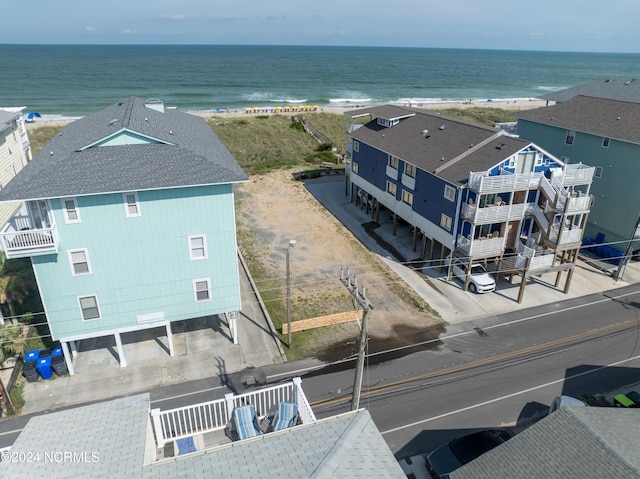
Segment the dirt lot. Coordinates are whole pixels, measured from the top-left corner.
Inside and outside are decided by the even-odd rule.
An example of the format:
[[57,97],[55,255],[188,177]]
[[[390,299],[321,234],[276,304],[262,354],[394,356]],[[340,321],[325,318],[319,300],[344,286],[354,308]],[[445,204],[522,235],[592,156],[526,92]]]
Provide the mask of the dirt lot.
[[[292,321],[353,310],[353,304],[350,294],[340,280],[340,268],[349,266],[358,276],[358,284],[366,284],[366,292],[374,307],[369,314],[370,351],[399,345],[434,336],[440,323],[419,307],[421,302],[403,282],[370,252],[306,190],[303,183],[292,178],[292,171],[278,171],[266,175],[252,177],[249,183],[241,185],[236,191],[237,202],[238,236],[242,251],[252,264],[258,263],[262,274],[254,274],[254,279],[262,291],[266,285],[273,295],[265,294],[265,301],[275,303],[271,314],[277,328],[286,318],[285,302],[286,250],[291,239],[296,239],[296,246],[290,249]],[[307,352],[334,349],[336,353],[357,338],[358,328],[355,322],[306,333],[310,338],[300,338],[307,346]],[[295,333],[294,343],[298,341],[300,333]]]

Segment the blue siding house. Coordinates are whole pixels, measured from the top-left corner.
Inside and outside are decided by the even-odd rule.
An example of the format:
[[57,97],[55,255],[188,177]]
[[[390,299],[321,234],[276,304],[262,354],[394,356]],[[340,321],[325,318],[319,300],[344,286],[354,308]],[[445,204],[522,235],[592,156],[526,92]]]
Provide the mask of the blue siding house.
[[149,328],[165,327],[170,351],[173,355],[171,323],[198,317],[238,312],[241,306],[235,224],[233,184],[247,181],[247,176],[207,124],[200,118],[165,106],[160,100],[130,97],[101,111],[70,123],[0,192],[0,201],[21,201],[24,207],[10,219],[0,234],[0,243],[8,258],[31,257],[52,338],[61,341],[69,369],[74,372],[68,350],[75,351],[75,341],[113,334],[122,366],[126,365],[120,338],[122,333]]
[[[376,222],[380,222],[381,214],[390,214],[395,234],[400,219],[412,228],[414,252],[421,240],[420,257],[432,259],[439,253],[441,261],[449,254],[469,260],[496,260],[498,272],[528,276],[545,272],[571,270],[574,266],[592,200],[589,190],[594,169],[581,164],[568,165],[534,144],[508,135],[504,132],[419,109],[387,105],[347,112],[348,191],[352,201],[364,204]],[[571,280],[568,274],[566,290]]]

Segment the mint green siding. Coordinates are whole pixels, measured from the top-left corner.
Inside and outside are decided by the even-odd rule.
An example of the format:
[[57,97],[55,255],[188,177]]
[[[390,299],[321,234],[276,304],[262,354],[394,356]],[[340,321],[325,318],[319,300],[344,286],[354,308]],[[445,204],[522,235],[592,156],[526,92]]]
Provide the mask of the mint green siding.
[[[136,326],[138,315],[163,313],[165,321],[175,321],[207,315],[240,310],[240,301],[232,184],[137,192],[141,216],[127,217],[122,193],[77,197],[81,223],[65,224],[61,199],[53,199],[50,203],[60,237],[60,252],[56,255],[37,256],[32,259],[53,336],[57,339]],[[97,294],[101,318],[83,322],[77,297]],[[91,273],[73,276],[68,251],[87,248]],[[188,236],[206,235],[207,259],[191,260]],[[210,278],[211,301],[195,302],[193,280]]]
[[[608,148],[603,146],[603,137],[577,131],[572,145],[565,144],[567,129],[522,120],[518,121],[518,132],[521,137],[534,142],[557,157],[569,163],[583,163],[597,168],[590,191],[594,198],[594,203],[589,216],[585,236],[594,237],[599,232],[605,233],[605,241],[609,243],[628,240],[640,212],[640,145],[613,139],[609,140]],[[626,246],[621,244],[615,247],[622,250]]]

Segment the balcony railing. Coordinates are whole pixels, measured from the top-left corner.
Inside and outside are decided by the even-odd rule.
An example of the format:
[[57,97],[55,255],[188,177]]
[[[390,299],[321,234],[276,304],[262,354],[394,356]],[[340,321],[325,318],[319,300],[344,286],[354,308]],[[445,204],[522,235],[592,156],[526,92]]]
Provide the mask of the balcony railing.
[[574,227],[573,229],[565,228],[552,227],[549,233],[549,241],[557,245],[564,245],[574,243],[578,243],[582,241],[583,231],[581,228]]
[[462,217],[470,222],[474,224],[483,224],[498,223],[508,221],[520,220],[527,216],[532,214],[534,205],[533,203],[516,203],[516,204],[496,206],[497,205],[491,205],[481,208],[474,205],[466,204],[462,204]]
[[543,177],[542,173],[518,174],[506,173],[495,176],[488,176],[483,173],[475,173],[471,172],[469,176],[469,187],[474,190],[480,193],[495,193],[511,191],[525,190],[539,185],[541,176]]
[[13,216],[0,232],[0,244],[5,253],[7,259],[33,256],[42,254],[57,253],[59,244],[58,232],[55,223],[52,227],[44,228],[34,229],[29,216]]
[[501,253],[504,247],[504,237],[495,237],[482,238],[471,240],[462,235],[458,235],[457,245],[466,255],[478,257],[483,256],[489,256],[495,254],[497,255]]
[[569,164],[565,165],[562,183],[565,186],[585,185],[591,183],[596,168],[579,163],[577,164]]
[[277,408],[280,402],[292,402],[297,404],[299,417],[302,424],[314,422],[316,418],[308,401],[302,389],[300,378],[294,378],[292,382],[238,395],[228,394],[224,398],[194,405],[163,411],[154,408],[151,412],[158,449],[164,447],[168,442],[187,437],[225,429],[230,422],[234,408],[250,404],[254,405],[259,421]]

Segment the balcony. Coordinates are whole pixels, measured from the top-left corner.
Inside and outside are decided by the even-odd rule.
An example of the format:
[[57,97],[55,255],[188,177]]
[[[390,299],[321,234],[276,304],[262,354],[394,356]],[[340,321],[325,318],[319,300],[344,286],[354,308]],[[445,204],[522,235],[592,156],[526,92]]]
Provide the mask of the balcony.
[[4,251],[7,259],[28,257],[46,254],[57,253],[59,246],[59,240],[57,228],[54,223],[51,227],[35,229],[29,216],[22,215],[12,217],[0,232],[0,246]]
[[561,228],[557,226],[553,226],[549,233],[548,241],[557,247],[572,245],[580,245],[583,237],[583,231],[581,228],[575,227],[571,229],[565,227]]
[[471,223],[476,224],[483,224],[500,223],[508,221],[515,221],[520,220],[527,216],[531,215],[533,211],[534,203],[517,203],[509,205],[488,205],[482,208],[469,204],[462,204],[462,217]]
[[261,431],[260,435],[270,434],[268,424],[280,402],[297,403],[298,414],[297,425],[315,422],[316,418],[302,389],[300,378],[294,378],[291,382],[242,394],[227,394],[225,398],[189,406],[163,411],[154,408],[151,413],[155,434],[157,448],[162,449],[170,442],[192,437],[206,449],[231,443],[238,439],[229,433],[234,409],[242,406],[251,405],[255,407],[257,423]]
[[469,174],[469,188],[481,194],[496,193],[512,191],[526,190],[530,188],[537,188],[543,175],[541,173],[519,174],[505,173],[495,176],[487,176],[486,173],[472,173]]
[[501,254],[504,248],[504,237],[489,237],[485,238],[483,237],[472,240],[459,234],[456,246],[468,256],[476,258],[496,256]]

